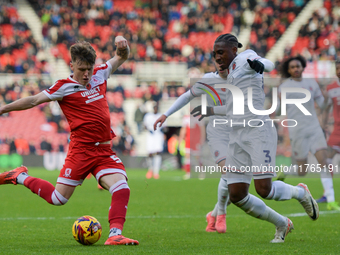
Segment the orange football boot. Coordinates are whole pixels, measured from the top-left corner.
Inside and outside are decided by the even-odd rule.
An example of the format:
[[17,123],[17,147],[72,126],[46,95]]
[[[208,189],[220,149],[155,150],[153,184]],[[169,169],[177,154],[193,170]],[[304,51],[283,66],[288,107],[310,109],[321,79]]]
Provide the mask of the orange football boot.
[[218,233],[225,233],[227,228],[226,223],[226,214],[222,214],[224,215],[217,215],[216,220],[216,222],[215,227]]
[[5,172],[0,174],[0,185],[5,184],[12,184],[17,185],[17,176],[23,172],[28,173],[28,169],[24,166],[23,166],[16,168],[10,171]]
[[115,236],[109,237],[104,244],[105,245],[139,245],[139,242],[136,240],[130,239],[125,237],[121,235],[117,235]]
[[211,216],[211,213],[213,212],[209,212],[206,216],[206,220],[208,224],[207,223],[206,232],[216,232],[215,224],[216,220],[216,217]]

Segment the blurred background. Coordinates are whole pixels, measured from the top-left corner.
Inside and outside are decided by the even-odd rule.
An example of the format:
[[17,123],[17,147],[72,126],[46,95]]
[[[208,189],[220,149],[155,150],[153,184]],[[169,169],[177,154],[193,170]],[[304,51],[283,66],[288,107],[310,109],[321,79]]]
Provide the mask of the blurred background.
[[[265,89],[267,97],[266,106],[271,107],[271,88],[280,84],[279,68],[283,59],[300,54],[306,58],[308,63],[303,76],[317,79],[322,88],[333,81],[335,77],[334,61],[340,58],[340,0],[244,0],[240,1],[228,0],[126,0],[122,1],[96,0],[19,0],[15,1],[0,1],[0,105],[7,104],[19,98],[35,94],[51,86],[57,79],[66,78],[70,73],[70,55],[67,49],[78,40],[90,41],[97,53],[97,65],[102,64],[115,55],[114,39],[118,35],[122,35],[128,40],[131,51],[130,57],[108,80],[107,98],[111,114],[111,125],[117,136],[113,141],[112,147],[118,155],[142,157],[146,156],[145,144],[148,131],[143,126],[143,116],[152,109],[155,101],[159,104],[160,112],[164,113],[179,96],[190,88],[190,78],[200,78],[204,73],[215,71],[211,53],[214,41],[221,33],[233,33],[244,46],[240,51],[253,48],[260,56],[270,59],[277,66],[272,72],[266,74]],[[8,167],[27,160],[29,155],[31,164],[40,160],[47,169],[59,169],[68,147],[69,127],[56,101],[22,112],[13,112],[0,117],[0,167]],[[177,136],[183,124],[183,117],[189,113],[189,105],[169,118],[164,133],[166,140]],[[279,143],[278,155],[283,161],[290,157],[290,148],[288,130],[278,126]],[[164,153],[170,157],[169,151],[175,154],[172,143],[165,142]],[[46,154],[43,160],[37,157]]]

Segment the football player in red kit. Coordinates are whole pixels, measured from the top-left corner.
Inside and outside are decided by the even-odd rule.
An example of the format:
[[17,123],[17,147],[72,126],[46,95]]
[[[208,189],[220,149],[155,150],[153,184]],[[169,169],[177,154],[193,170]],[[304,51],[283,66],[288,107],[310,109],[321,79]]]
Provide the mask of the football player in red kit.
[[0,184],[22,184],[52,205],[62,205],[66,204],[77,186],[81,184],[89,173],[93,175],[101,186],[110,191],[112,198],[109,214],[110,233],[105,245],[139,245],[138,241],[127,238],[122,235],[130,193],[125,168],[122,162],[111,149],[110,140],[116,136],[110,127],[110,114],[106,98],[107,80],[110,76],[129,56],[129,47],[125,38],[121,36],[115,37],[116,55],[105,63],[95,68],[96,53],[90,43],[82,41],[75,44],[70,47],[71,60],[70,67],[73,72],[68,78],[59,80],[49,88],[36,95],[23,98],[4,106],[0,107],[0,115],[13,111],[18,111],[28,109],[43,103],[56,100],[59,104],[70,125],[71,131],[69,150],[63,167],[57,180],[56,187],[44,180],[29,176],[27,168],[22,166],[11,171],[0,174]]

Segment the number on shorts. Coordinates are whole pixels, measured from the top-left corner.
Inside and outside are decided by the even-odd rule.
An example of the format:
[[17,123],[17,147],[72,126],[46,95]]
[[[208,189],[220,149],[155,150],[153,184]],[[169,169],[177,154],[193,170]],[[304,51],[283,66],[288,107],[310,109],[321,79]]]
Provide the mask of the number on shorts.
[[121,159],[115,155],[112,155],[111,158],[117,163],[122,163]]
[[270,154],[269,156],[270,152],[269,150],[264,150],[262,151],[266,154],[265,157],[269,158],[265,160],[265,163],[271,163],[271,158]]

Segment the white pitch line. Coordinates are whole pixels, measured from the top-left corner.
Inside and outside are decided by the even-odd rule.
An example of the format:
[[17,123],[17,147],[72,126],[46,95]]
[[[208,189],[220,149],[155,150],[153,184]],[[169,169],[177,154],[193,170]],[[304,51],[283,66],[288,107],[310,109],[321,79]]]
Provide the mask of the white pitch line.
[[[205,218],[205,216],[203,215],[165,215],[161,216],[155,215],[144,215],[136,216],[130,215],[132,216],[128,216],[125,218],[132,219],[173,219],[194,218]],[[78,218],[76,217],[69,216],[67,217],[59,217],[61,218],[55,217],[16,217],[0,218],[0,221],[4,221],[25,220],[74,220]],[[286,214],[283,216],[290,217],[304,217],[308,215],[305,213],[293,213],[291,214]],[[320,211],[319,214],[321,215],[336,214],[340,213],[340,211]],[[248,217],[246,214],[242,213],[239,214],[227,215],[227,218],[242,217]],[[107,219],[107,215],[102,217],[97,217],[95,218],[102,219]]]

